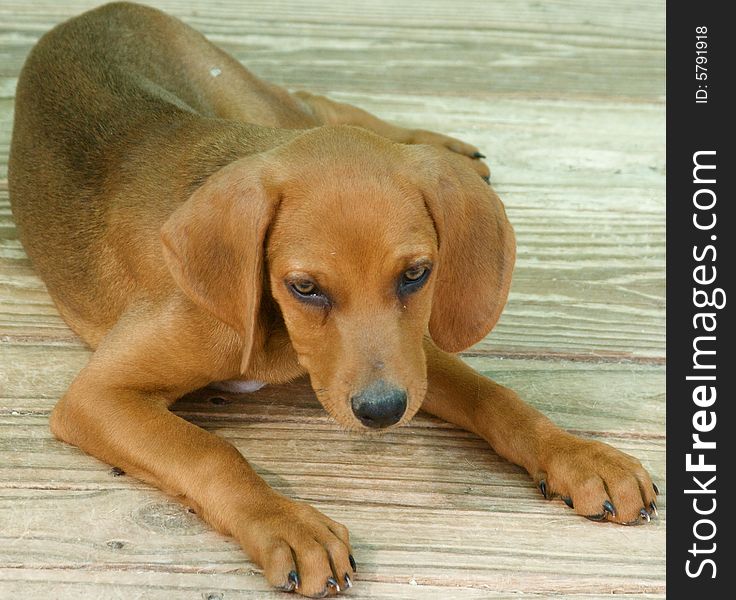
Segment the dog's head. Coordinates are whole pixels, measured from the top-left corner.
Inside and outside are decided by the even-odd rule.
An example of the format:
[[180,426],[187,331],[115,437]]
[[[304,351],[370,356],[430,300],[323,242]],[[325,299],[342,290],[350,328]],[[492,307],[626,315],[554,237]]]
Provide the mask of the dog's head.
[[507,297],[515,255],[514,235],[498,196],[466,163],[467,159],[433,147],[395,144],[358,128],[341,126],[313,130],[268,153],[239,160],[216,173],[169,219],[162,231],[166,258],[174,278],[187,295],[238,332],[243,342],[243,371],[260,342],[255,330],[262,325],[262,293],[265,288],[275,300],[301,365],[307,370],[317,396],[328,412],[347,428],[383,428],[409,420],[419,410],[426,391],[426,368],[423,339],[428,333],[440,348],[453,352],[466,348],[486,335],[498,319]]

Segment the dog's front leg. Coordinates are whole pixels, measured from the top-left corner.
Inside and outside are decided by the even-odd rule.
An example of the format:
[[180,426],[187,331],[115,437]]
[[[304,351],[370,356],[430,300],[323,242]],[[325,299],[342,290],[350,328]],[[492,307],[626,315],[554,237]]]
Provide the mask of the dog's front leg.
[[525,468],[538,484],[545,497],[559,495],[580,514],[594,520],[607,520],[627,524],[635,524],[647,521],[656,509],[656,490],[649,475],[638,460],[606,444],[577,437],[560,429],[538,411],[526,404],[513,392],[476,372],[457,357],[440,350],[428,339],[425,343],[428,372],[428,392],[422,408],[428,412],[483,437],[499,455]]
[[[181,327],[175,336],[160,331],[152,332],[149,323],[139,323],[138,327],[115,331],[106,338],[55,408],[51,417],[51,428],[56,437],[163,490],[193,507],[202,518],[218,530],[235,537],[252,560],[262,567],[269,582],[276,587],[314,597],[329,595],[351,585],[352,559],[347,529],[306,504],[288,499],[268,486],[235,448],[224,440],[171,413],[168,408],[181,393],[179,386],[197,387],[206,383],[207,377],[195,383],[191,374],[207,361],[198,356],[195,341],[187,348],[187,334]],[[140,331],[144,331],[150,336],[141,341]]]

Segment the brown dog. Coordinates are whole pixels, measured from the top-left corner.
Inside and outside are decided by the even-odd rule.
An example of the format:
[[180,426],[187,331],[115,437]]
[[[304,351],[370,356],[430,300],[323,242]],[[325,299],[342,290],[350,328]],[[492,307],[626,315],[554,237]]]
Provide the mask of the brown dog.
[[287,499],[269,488],[230,444],[170,413],[168,407],[185,393],[214,382],[242,392],[264,383],[286,382],[306,372],[324,408],[344,427],[368,431],[404,424],[421,408],[484,437],[499,454],[526,468],[547,496],[559,493],[580,515],[626,524],[650,519],[657,491],[639,461],[610,447],[566,434],[508,390],[479,375],[452,354],[482,339],[497,321],[508,294],[515,253],[514,236],[499,198],[483,180],[489,173],[475,147],[437,133],[394,127],[359,109],[303,92],[293,94],[260,80],[188,26],[156,10],[120,2],[85,13],[46,34],[31,53],[19,78],[9,174],[13,210],[23,243],[67,323],[97,351],[50,416],[54,435],[182,499],[217,529],[236,537],[273,585],[309,596],[328,595],[350,586],[355,566],[346,528],[307,505]]

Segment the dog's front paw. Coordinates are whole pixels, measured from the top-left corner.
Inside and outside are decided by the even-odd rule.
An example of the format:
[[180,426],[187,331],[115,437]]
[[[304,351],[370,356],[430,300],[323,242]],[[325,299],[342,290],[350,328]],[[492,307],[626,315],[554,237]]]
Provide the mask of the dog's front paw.
[[423,144],[441,147],[449,151],[466,157],[470,159],[468,163],[486,182],[490,183],[490,171],[487,165],[482,159],[486,158],[477,147],[452,137],[426,130],[418,129],[411,131],[408,144]]
[[329,518],[307,504],[278,497],[249,510],[249,514],[238,528],[236,536],[245,550],[253,560],[263,568],[265,577],[272,586],[284,591],[294,591],[302,595],[313,598],[332,596],[351,587],[356,565],[351,553],[347,528]]
[[568,434],[563,434],[552,439],[543,450],[542,470],[534,475],[543,496],[549,499],[557,495],[579,514],[596,521],[609,521],[629,525],[641,524],[649,521],[656,513],[656,499],[658,492],[649,475],[638,460],[606,444],[595,441],[580,439]]

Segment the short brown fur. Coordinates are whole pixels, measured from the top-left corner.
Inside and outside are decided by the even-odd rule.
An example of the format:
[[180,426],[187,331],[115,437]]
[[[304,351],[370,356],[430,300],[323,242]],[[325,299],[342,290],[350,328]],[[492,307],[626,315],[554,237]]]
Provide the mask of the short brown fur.
[[[173,415],[167,408],[183,394],[211,383],[238,379],[280,384],[307,373],[324,408],[344,427],[367,431],[350,402],[378,381],[406,393],[406,409],[394,426],[407,422],[420,408],[483,436],[499,454],[526,468],[546,493],[570,498],[578,514],[623,523],[640,522],[656,509],[653,482],[637,460],[610,447],[566,434],[508,390],[475,372],[452,354],[482,339],[498,320],[508,295],[515,254],[514,234],[498,196],[484,180],[490,174],[474,146],[438,133],[395,127],[357,108],[305,92],[292,93],[261,80],[192,29],[159,11],[135,4],[115,3],[90,11],[51,30],[33,49],[19,78],[9,172],[11,200],[21,240],[65,320],[96,352],[53,411],[50,427],[57,437],[182,499],[216,528],[235,537],[273,585],[316,598],[350,587],[354,573],[347,529],[305,504],[289,500],[269,488],[231,444]],[[311,306],[293,290],[294,282],[314,283],[329,303]],[[403,277],[413,269],[428,273],[425,285],[408,292]]]

